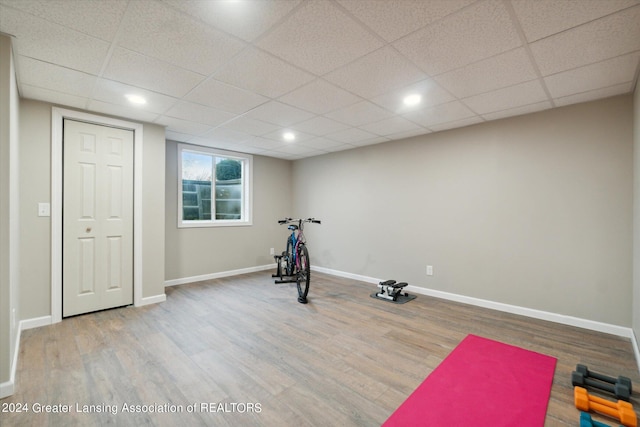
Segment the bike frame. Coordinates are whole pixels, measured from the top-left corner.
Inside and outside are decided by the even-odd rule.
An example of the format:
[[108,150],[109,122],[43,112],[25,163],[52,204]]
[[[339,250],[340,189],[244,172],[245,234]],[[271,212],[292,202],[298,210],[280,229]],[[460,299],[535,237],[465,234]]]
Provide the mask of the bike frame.
[[309,222],[321,224],[321,221],[314,218],[300,219],[286,218],[277,222],[280,224],[288,224],[291,233],[287,240],[286,250],[280,255],[274,255],[277,265],[277,272],[271,276],[277,278],[275,284],[296,282],[299,296],[297,301],[306,305],[310,279],[310,272],[309,257],[304,234],[304,223]]

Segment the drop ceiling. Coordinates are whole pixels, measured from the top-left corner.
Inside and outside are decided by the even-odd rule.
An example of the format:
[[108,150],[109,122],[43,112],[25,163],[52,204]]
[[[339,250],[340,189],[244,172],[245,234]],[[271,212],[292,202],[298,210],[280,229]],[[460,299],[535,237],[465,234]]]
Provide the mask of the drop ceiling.
[[[20,97],[166,126],[166,139],[286,159],[297,159],[415,136],[632,92],[640,71],[640,0],[158,0],[0,0],[0,32],[12,36]],[[402,100],[407,94],[421,94],[421,103],[407,107]],[[143,95],[147,104],[135,106],[126,99],[127,94]],[[284,141],[283,132],[294,132],[295,141]]]

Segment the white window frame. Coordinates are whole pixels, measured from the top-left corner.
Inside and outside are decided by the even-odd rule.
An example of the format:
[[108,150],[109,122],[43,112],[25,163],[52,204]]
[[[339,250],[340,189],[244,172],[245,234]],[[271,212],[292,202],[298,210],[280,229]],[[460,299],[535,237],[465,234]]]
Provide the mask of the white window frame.
[[[178,144],[177,149],[178,177],[177,175],[178,187],[178,228],[222,227],[235,226],[248,226],[252,225],[252,208],[253,200],[252,195],[253,179],[253,156],[249,154],[239,153],[218,149],[188,144]],[[226,220],[215,219],[215,213],[210,220],[183,220],[183,199],[182,168],[183,163],[182,158],[185,151],[194,153],[227,158],[241,161],[242,165],[242,195],[243,199],[242,208],[241,219]],[[215,209],[215,170],[213,170],[213,180],[211,192],[212,194],[212,208]]]

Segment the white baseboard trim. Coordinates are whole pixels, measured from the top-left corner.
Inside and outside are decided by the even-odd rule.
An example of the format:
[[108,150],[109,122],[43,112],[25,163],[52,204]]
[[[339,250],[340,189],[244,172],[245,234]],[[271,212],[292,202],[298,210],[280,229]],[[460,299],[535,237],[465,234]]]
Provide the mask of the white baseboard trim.
[[341,277],[347,278],[364,282],[368,283],[377,284],[384,279],[380,279],[362,275],[340,271],[322,267],[315,266],[311,265],[311,270],[336,276]]
[[0,399],[13,395],[15,391],[15,380],[18,361],[19,349],[21,335],[22,325],[22,321],[20,321],[18,325],[16,336],[16,341],[14,347],[14,352],[13,357],[11,363],[11,371],[9,381],[4,382],[0,384]]
[[[524,316],[582,328],[624,337],[632,339],[632,344],[635,338],[631,328],[599,322],[581,318],[533,309],[451,293],[415,286],[409,285],[405,289],[410,292],[477,306]],[[312,270],[328,274],[374,284],[379,283],[382,279],[339,271],[323,267],[312,267]],[[639,356],[637,343],[635,342],[636,360],[640,360]]]
[[139,303],[135,305],[135,307],[139,307],[165,302],[166,300],[166,294],[162,293],[164,294],[161,294],[149,297],[143,297]]
[[20,323],[21,330],[31,329],[43,326],[52,325],[52,316],[48,315],[49,316],[44,316],[36,318],[22,320]]
[[639,373],[640,371],[640,347],[637,339],[635,335],[632,330],[631,339],[632,344],[634,351],[636,360],[638,367]]
[[173,286],[220,278],[261,271],[276,268],[276,263],[272,264],[245,268],[202,275],[170,280],[165,281],[165,287]]

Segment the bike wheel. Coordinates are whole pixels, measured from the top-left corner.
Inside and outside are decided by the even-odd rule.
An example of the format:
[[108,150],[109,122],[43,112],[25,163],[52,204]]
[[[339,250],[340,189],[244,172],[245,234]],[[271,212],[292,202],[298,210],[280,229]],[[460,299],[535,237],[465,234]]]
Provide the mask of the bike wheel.
[[308,302],[307,297],[309,289],[310,279],[310,265],[308,251],[305,245],[301,244],[299,246],[298,258],[299,256],[299,270],[297,276],[297,287],[299,296],[298,298],[298,302],[305,304]]
[[287,238],[286,252],[282,255],[286,256],[286,267],[284,273],[287,276],[291,276],[294,271],[294,258],[293,254],[294,246],[291,237]]

